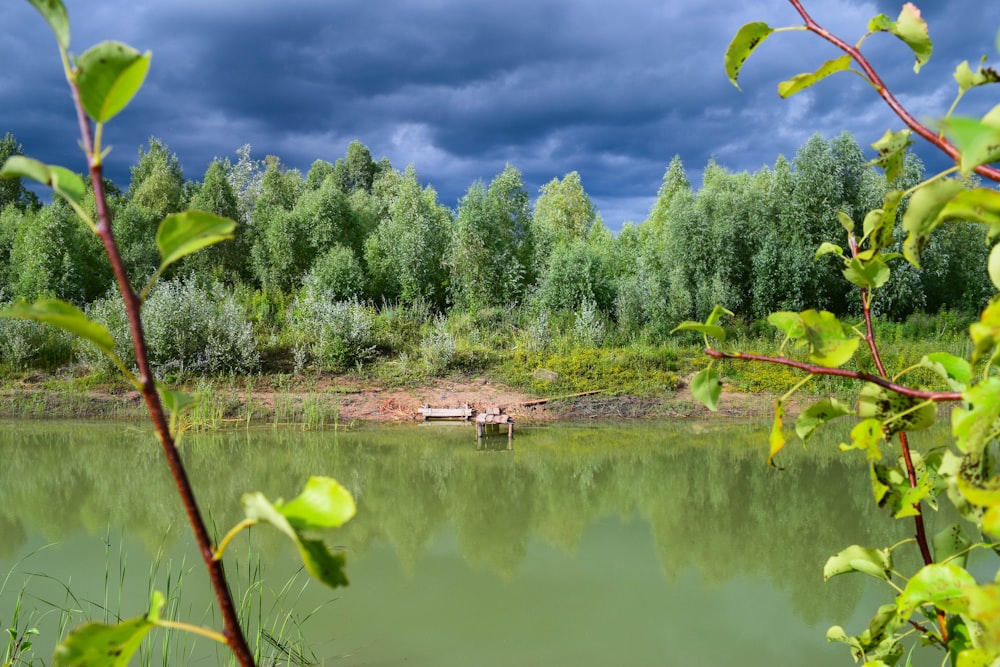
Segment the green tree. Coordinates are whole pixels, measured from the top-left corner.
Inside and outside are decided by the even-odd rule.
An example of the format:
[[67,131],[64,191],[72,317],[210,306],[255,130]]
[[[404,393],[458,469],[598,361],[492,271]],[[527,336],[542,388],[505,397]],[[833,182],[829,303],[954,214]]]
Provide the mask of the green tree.
[[359,141],[355,140],[349,144],[345,157],[337,159],[333,173],[335,178],[341,190],[347,194],[360,190],[371,192],[374,181],[384,166],[374,161],[369,148]]
[[[35,209],[39,208],[40,203],[36,195],[25,187],[21,178],[0,179],[0,212],[10,204],[22,210]],[[4,164],[10,157],[23,155],[23,147],[9,131],[0,140],[0,165]]]
[[298,273],[289,276],[289,270],[294,271],[297,253],[306,251],[308,243],[301,228],[292,212],[305,186],[299,171],[286,169],[277,157],[268,156],[260,192],[255,201],[247,234],[251,244],[251,271],[261,287],[269,288],[288,289],[304,272],[310,263],[304,263]]
[[598,218],[597,212],[591,200],[584,190],[578,172],[574,171],[564,176],[562,180],[554,179],[541,187],[539,196],[535,204],[533,227],[535,234],[535,268],[540,274],[545,272],[550,255],[558,245],[570,243],[585,239],[590,229]]
[[410,301],[421,300],[440,308],[445,304],[447,269],[443,263],[451,230],[451,215],[448,209],[438,203],[436,192],[430,187],[422,188],[418,180],[416,170],[411,166],[402,174],[397,171],[382,172],[373,184],[373,209],[382,212],[372,233],[365,241],[364,253],[371,296],[378,299]]
[[[245,225],[237,225],[234,235],[234,239],[227,243],[213,245],[199,253],[186,257],[183,261],[180,273],[208,280],[219,280],[232,284],[250,279],[248,258],[250,247]],[[235,220],[241,218],[238,201],[227,176],[225,163],[217,159],[211,162],[197,191],[191,199],[190,207]]]
[[520,172],[508,164],[504,171],[493,180],[488,189],[480,182],[474,183],[460,201],[446,260],[450,271],[450,291],[453,302],[459,307],[473,309],[508,305],[522,300],[526,289],[531,250],[530,207],[527,192],[523,185]]

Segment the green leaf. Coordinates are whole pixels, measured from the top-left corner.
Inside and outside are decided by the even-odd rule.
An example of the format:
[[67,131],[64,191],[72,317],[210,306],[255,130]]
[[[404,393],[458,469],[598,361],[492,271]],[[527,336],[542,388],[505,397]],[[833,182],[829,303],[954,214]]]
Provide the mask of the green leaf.
[[147,633],[158,623],[164,603],[164,596],[158,591],[154,591],[151,601],[150,610],[146,615],[114,625],[91,622],[74,629],[65,640],[56,647],[54,663],[57,667],[127,667],[131,658],[138,649]]
[[868,27],[869,32],[885,31],[895,35],[907,44],[912,50],[916,58],[914,71],[919,72],[920,68],[930,59],[933,48],[928,32],[927,24],[922,18],[919,10],[911,3],[905,3],[897,20],[893,21],[883,14],[879,14],[870,21]]
[[956,220],[983,223],[990,227],[990,238],[995,237],[1000,226],[1000,192],[986,188],[978,188],[959,192],[948,201],[938,214],[938,221]]
[[348,492],[335,482],[326,478],[311,478],[302,494],[286,506],[279,500],[274,506],[259,492],[244,494],[242,500],[246,517],[253,521],[264,521],[272,524],[291,539],[297,546],[307,571],[318,580],[331,587],[347,585],[348,581],[343,571],[346,561],[343,554],[332,555],[321,540],[306,539],[301,531],[315,528],[340,525],[354,514],[354,503]]
[[22,299],[0,311],[0,317],[33,320],[50,324],[74,334],[93,343],[102,351],[114,359],[114,340],[106,327],[87,318],[85,314],[73,305],[57,299],[42,299],[30,305]]
[[885,171],[886,179],[891,182],[903,174],[903,166],[906,148],[913,143],[911,137],[913,131],[907,129],[895,132],[887,130],[883,136],[871,146],[878,151],[876,158],[869,164],[878,165]]
[[972,365],[977,363],[981,359],[992,355],[1000,339],[1000,299],[994,297],[981,314],[980,320],[970,325],[970,334],[973,344],[973,352],[971,358]]
[[926,429],[933,425],[936,417],[936,408],[933,403],[902,395],[873,383],[866,383],[860,391],[857,415],[863,419],[877,419],[883,423],[883,431],[887,437],[901,431],[905,432]]
[[202,211],[191,210],[166,216],[160,224],[156,236],[156,241],[161,257],[160,272],[176,261],[207,246],[232,238],[236,225],[232,220]]
[[898,208],[904,193],[900,191],[889,191],[885,196],[882,208],[873,210],[866,215],[864,222],[864,236],[870,239],[871,249],[876,250],[891,246],[894,242],[894,230]]
[[740,28],[727,48],[724,58],[725,70],[730,81],[739,89],[737,80],[743,64],[749,56],[774,30],[764,22],[753,22],[744,25]]
[[157,389],[161,396],[164,404],[169,411],[176,414],[194,407],[194,399],[189,395],[185,393],[169,389],[164,385],[157,383]]
[[[842,443],[839,447],[841,451],[848,451],[854,449],[865,451],[867,460],[872,461],[878,461],[882,457],[879,445],[884,439],[882,424],[878,419],[868,418],[857,423],[850,432],[851,444]],[[882,496],[876,493],[876,502],[880,501]]]
[[693,377],[691,383],[691,394],[712,411],[716,411],[719,398],[721,394],[721,379],[717,372],[710,366],[708,366]]
[[974,87],[1000,82],[1000,74],[993,68],[984,68],[983,64],[986,60],[984,55],[976,72],[972,72],[970,67],[968,61],[964,61],[958,65],[953,76],[958,84],[960,89],[963,93]]
[[943,352],[937,352],[926,355],[921,359],[920,366],[930,370],[947,380],[952,380],[964,386],[969,384],[972,378],[972,368],[968,361],[951,354]]
[[795,340],[804,336],[806,332],[805,326],[799,313],[783,311],[771,313],[767,318],[768,323],[782,331],[788,339]]
[[851,64],[851,57],[846,55],[825,62],[816,72],[798,74],[791,79],[780,83],[778,87],[779,96],[786,98],[798,92],[835,73],[849,69]]
[[699,332],[724,342],[726,338],[726,333],[723,327],[716,325],[710,325],[693,321],[685,321],[680,324],[671,331],[671,333],[679,331],[694,331]]
[[853,233],[855,225],[853,219],[849,215],[842,211],[838,210],[837,215],[838,219],[844,228],[849,234]]
[[805,329],[805,338],[810,346],[810,360],[817,364],[828,367],[839,367],[851,359],[860,342],[858,336],[848,327],[842,324],[832,313],[824,311],[808,310],[799,314]]
[[805,442],[818,428],[827,422],[838,417],[854,414],[850,407],[834,398],[824,398],[800,413],[796,421],[795,429],[798,436]]
[[734,313],[720,305],[715,305],[712,311],[706,319],[705,324],[710,325],[715,325],[720,320],[723,315],[734,316]]
[[998,290],[1000,290],[1000,244],[992,246],[988,261],[988,273],[991,281]]
[[929,239],[931,233],[940,223],[940,214],[950,200],[965,189],[962,183],[953,179],[938,179],[919,188],[912,196],[903,217],[903,229],[909,233],[903,245],[904,258],[919,269],[919,256]]
[[951,416],[952,432],[957,448],[964,454],[980,455],[990,442],[997,420],[1000,416],[1000,378],[992,376],[965,391],[963,395],[964,406],[953,410]]
[[786,441],[783,430],[783,419],[785,411],[785,407],[781,399],[775,400],[775,414],[771,432],[769,438],[769,452],[767,464],[772,467],[778,467],[774,462],[774,458],[784,446]]
[[966,566],[968,551],[971,543],[963,532],[961,524],[956,523],[944,528],[934,535],[932,542],[935,562],[949,561],[963,568]]
[[33,159],[22,156],[11,156],[0,169],[0,177],[7,178],[28,178],[53,188],[56,193],[69,201],[77,204],[81,204],[85,191],[85,185],[79,175],[63,167],[48,165]]
[[303,491],[299,496],[285,504],[277,503],[276,507],[297,530],[312,530],[338,528],[356,515],[356,505],[349,491],[335,480],[329,477],[313,476],[308,481]]
[[968,571],[952,563],[933,563],[922,568],[908,581],[904,590],[897,598],[897,618],[903,622],[907,621],[915,610],[923,605],[928,604],[951,613],[964,613],[968,611],[968,601],[967,594],[969,590],[976,587],[976,581]]
[[61,0],[28,0],[43,16],[53,31],[62,50],[68,49],[70,40],[70,27],[67,12]]
[[76,81],[80,94],[80,101],[91,118],[100,123],[107,122],[125,108],[141,87],[150,66],[151,53],[140,54],[137,50],[123,43],[106,40],[90,49],[77,59]]
[[823,242],[817,250],[814,256],[814,261],[825,255],[832,254],[839,255],[842,259],[844,256],[844,252],[842,247],[829,242]]
[[886,581],[891,580],[892,562],[892,557],[889,549],[874,549],[853,545],[828,559],[824,567],[823,580],[828,580],[834,576],[851,572],[859,572]]
[[967,176],[978,166],[1000,160],[1000,104],[992,109],[981,119],[965,117],[951,117],[940,122],[943,131],[959,150],[961,154],[959,165],[962,175]]
[[884,285],[890,277],[890,270],[888,266],[880,257],[876,256],[869,261],[864,262],[856,256],[850,260],[843,272],[845,278],[853,284],[864,289],[876,289]]

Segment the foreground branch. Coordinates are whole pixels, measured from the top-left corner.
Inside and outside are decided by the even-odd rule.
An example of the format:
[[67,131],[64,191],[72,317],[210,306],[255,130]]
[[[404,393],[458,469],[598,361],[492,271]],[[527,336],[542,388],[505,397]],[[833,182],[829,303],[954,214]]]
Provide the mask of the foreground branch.
[[[806,28],[829,42],[847,54],[857,63],[874,86],[879,94],[898,117],[911,129],[957,162],[960,157],[958,149],[944,138],[916,120],[909,112],[895,97],[867,59],[857,48],[831,33],[817,23],[804,8],[799,0],[789,0],[795,9],[804,20]],[[977,173],[995,182],[1000,182],[1000,169],[986,165],[975,167]]]
[[769,363],[792,367],[814,375],[825,375],[842,377],[872,383],[899,394],[917,399],[935,402],[956,402],[962,400],[962,394],[958,392],[938,392],[919,390],[893,382],[883,377],[864,372],[818,366],[782,357],[776,357],[736,352],[723,352],[710,347],[704,351],[709,356],[716,359],[728,359]]

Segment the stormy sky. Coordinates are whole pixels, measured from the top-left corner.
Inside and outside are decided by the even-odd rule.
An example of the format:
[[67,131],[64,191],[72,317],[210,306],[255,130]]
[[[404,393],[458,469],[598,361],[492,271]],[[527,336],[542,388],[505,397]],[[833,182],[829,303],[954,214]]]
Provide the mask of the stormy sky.
[[[888,129],[902,128],[871,88],[854,74],[842,73],[786,101],[777,97],[776,84],[841,54],[815,36],[802,32],[775,34],[751,57],[741,78],[742,94],[727,81],[721,64],[725,48],[740,24],[759,19],[775,27],[803,23],[785,0],[558,0],[286,0],[66,0],[72,24],[71,52],[80,53],[101,40],[116,39],[154,53],[149,78],[134,103],[106,127],[105,143],[115,147],[107,161],[108,175],[124,188],[140,148],[154,135],[179,156],[186,177],[200,180],[213,157],[234,157],[237,147],[250,143],[256,159],[272,153],[304,174],[315,159],[336,160],[356,138],[403,170],[410,163],[452,209],[474,180],[489,181],[509,163],[521,170],[532,197],[543,183],[575,170],[610,228],[645,220],[672,155],[680,155],[695,186],[710,157],[732,170],[756,170],[782,153],[789,157],[816,130],[829,138],[849,129],[865,147]],[[12,131],[29,156],[83,171],[75,120],[51,31],[26,0],[4,0],[0,6],[0,134]],[[924,0],[920,5],[936,47],[930,64],[915,76],[909,47],[887,33],[869,38],[864,49],[901,101],[921,120],[943,115],[956,92],[951,74],[962,59],[975,65],[983,54],[995,62],[1000,10],[981,0]],[[899,15],[899,1],[806,0],[815,20],[854,43],[874,14]],[[982,88],[969,93],[958,111],[981,114],[997,101],[997,88]],[[918,150],[932,166],[945,165],[927,149]]]

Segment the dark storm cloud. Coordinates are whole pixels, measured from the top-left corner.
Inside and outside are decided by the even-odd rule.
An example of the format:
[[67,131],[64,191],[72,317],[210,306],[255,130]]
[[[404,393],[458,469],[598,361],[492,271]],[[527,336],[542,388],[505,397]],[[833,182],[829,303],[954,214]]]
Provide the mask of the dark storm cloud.
[[[680,154],[694,183],[710,157],[733,170],[756,169],[794,151],[817,129],[830,138],[846,128],[865,146],[899,123],[861,78],[841,74],[785,102],[776,96],[776,83],[840,54],[813,36],[800,33],[775,34],[751,59],[741,77],[742,95],[727,82],[721,68],[724,48],[741,23],[761,19],[775,26],[801,24],[789,4],[778,0],[665,3],[659,0],[512,0],[502,3],[462,0],[239,2],[232,0],[178,0],[174,2],[70,1],[74,52],[102,39],[119,39],[155,54],[144,92],[108,127],[107,138],[116,148],[107,162],[111,176],[124,187],[138,148],[153,134],[178,154],[189,178],[200,178],[211,159],[250,142],[257,158],[270,153],[304,172],[315,159],[336,160],[356,138],[401,169],[411,163],[452,207],[475,179],[489,180],[509,162],[521,170],[532,193],[543,183],[576,169],[610,227],[645,218],[671,156]],[[7,2],[0,9],[0,132],[13,131],[28,153],[56,163],[79,164],[73,117],[49,31],[26,2]],[[931,65],[915,78],[908,49],[889,35],[872,36],[864,46],[889,82],[920,119],[945,112],[953,97],[952,70],[962,58],[974,62],[993,47],[996,26],[985,20],[968,27],[953,17],[980,12],[979,2],[959,0],[925,10],[937,48]],[[814,1],[815,19],[853,42],[876,12],[897,16],[900,2]],[[991,96],[972,91],[968,109],[983,112]]]

